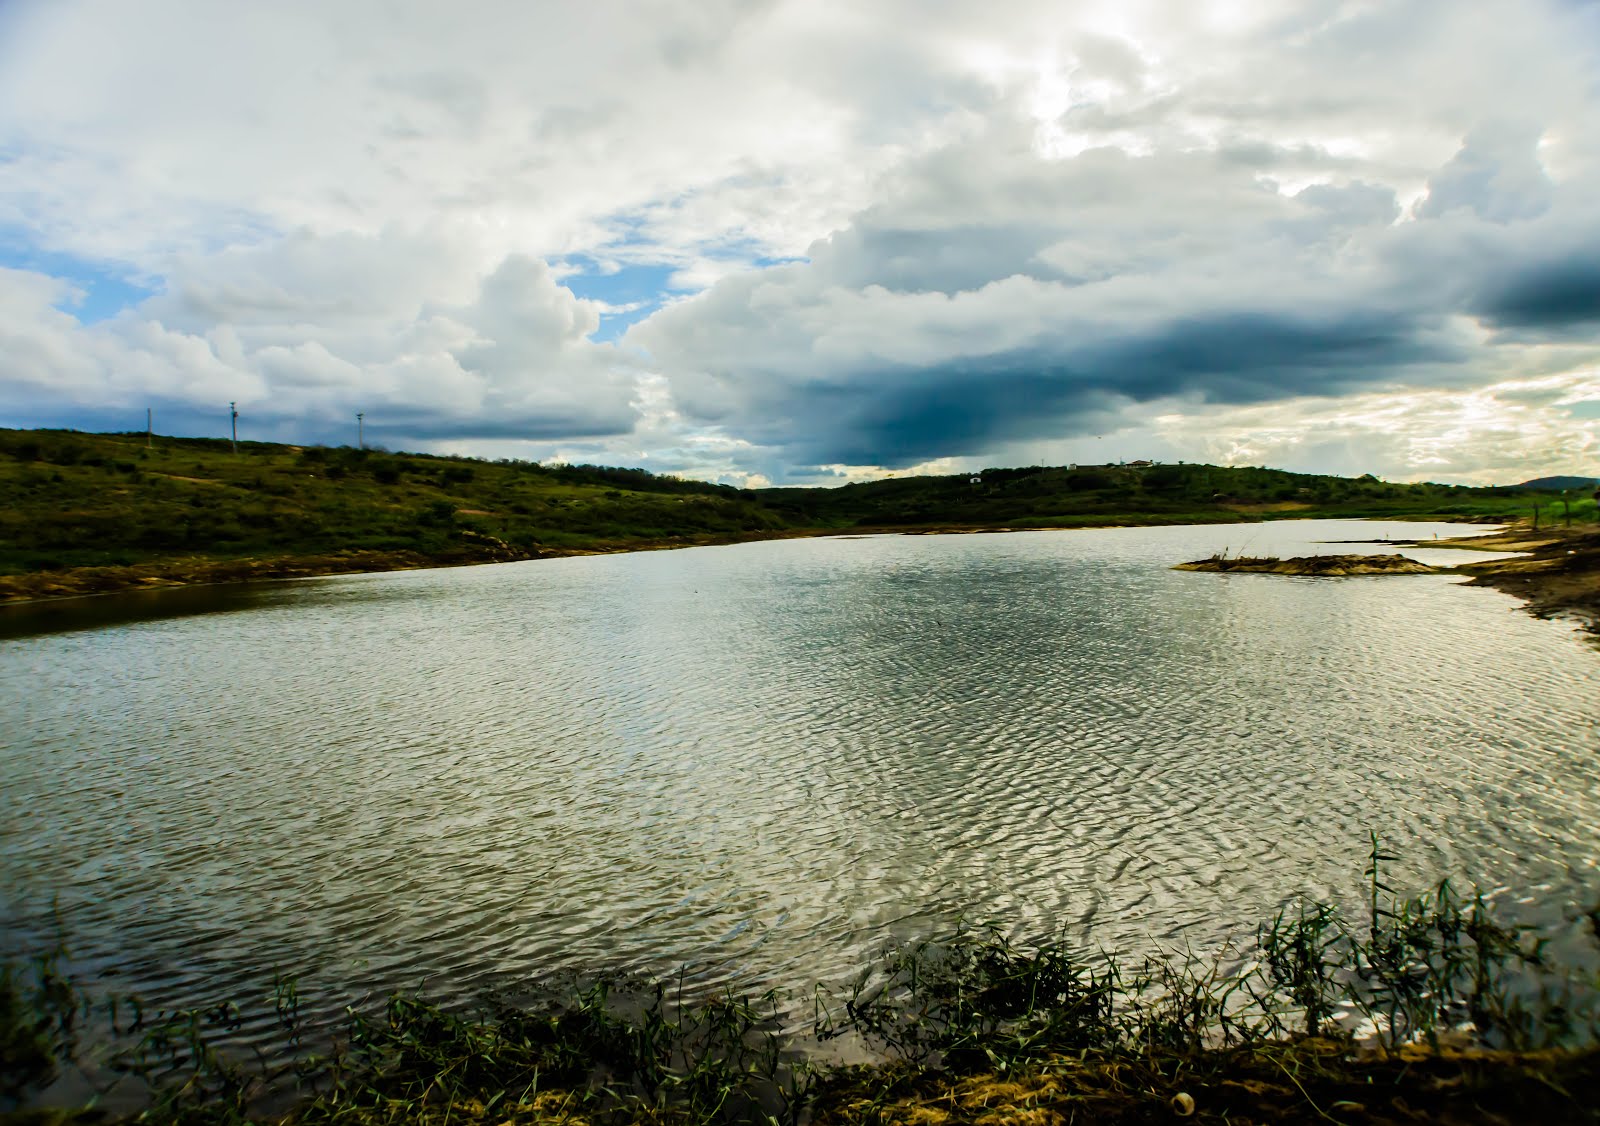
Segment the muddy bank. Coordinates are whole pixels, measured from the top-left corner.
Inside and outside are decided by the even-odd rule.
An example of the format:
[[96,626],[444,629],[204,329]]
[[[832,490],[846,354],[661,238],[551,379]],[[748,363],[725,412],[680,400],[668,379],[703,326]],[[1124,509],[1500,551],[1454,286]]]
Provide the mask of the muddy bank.
[[1528,611],[1542,618],[1573,618],[1589,632],[1600,634],[1600,529],[1539,530],[1513,529],[1485,537],[1467,537],[1446,541],[1431,541],[1426,545],[1526,553],[1513,558],[1466,564],[1452,568],[1454,573],[1469,576],[1469,585],[1489,586],[1525,599]]
[[1445,573],[1439,569],[1399,555],[1360,555],[1348,554],[1281,559],[1272,557],[1217,557],[1177,565],[1174,569],[1187,571],[1233,573],[1253,573],[1331,577],[1366,575],[1431,574]]
[[[258,556],[222,559],[200,555],[153,560],[129,565],[80,567],[0,576],[0,604],[190,585],[233,583],[523,561],[527,560],[715,546],[780,539],[889,535],[943,535],[1062,530],[1054,527],[937,524],[933,525],[864,525],[847,528],[762,529],[723,534],[700,533],[667,535],[660,538],[599,541],[583,547],[541,546],[525,550],[489,535],[462,529],[457,542],[441,552],[347,550],[310,555]],[[1139,527],[1190,523],[1188,519],[1143,515],[1112,515],[1087,521],[1081,527]]]
[[201,584],[240,583],[270,580],[511,561],[541,557],[527,552],[467,551],[448,557],[432,557],[416,552],[344,552],[325,555],[235,559],[189,558],[123,566],[88,567],[0,576],[0,602],[18,602]]
[[348,551],[311,555],[225,559],[188,557],[121,566],[87,567],[0,576],[0,604],[192,585],[234,583],[462,566],[715,545],[817,533],[767,532],[738,537],[680,536],[657,541],[631,542],[585,548],[544,547],[524,550],[487,536],[464,539],[457,549],[435,554],[412,551]]
[[1400,555],[1335,555],[1291,558],[1213,558],[1176,565],[1175,570],[1321,576],[1327,577],[1386,574],[1445,574],[1465,576],[1469,585],[1493,587],[1523,599],[1529,612],[1541,618],[1571,618],[1587,631],[1600,635],[1600,530],[1589,527],[1532,529],[1524,524],[1485,535],[1421,540],[1385,540],[1363,541],[1393,547],[1436,548],[1507,552],[1511,557],[1444,567],[1429,566]]
[[1600,1117],[1585,1095],[1600,1078],[1600,1053],[1458,1051],[1412,1044],[1399,1051],[1352,1058],[1343,1044],[1312,1038],[1289,1043],[1134,1061],[1068,1055],[1008,1072],[960,1076],[928,1070],[862,1069],[854,1079],[833,1075],[819,1093],[813,1123],[888,1126],[953,1126],[966,1123],[1019,1124],[1225,1122],[1243,1125],[1277,1123],[1451,1124],[1529,1122],[1594,1122]]

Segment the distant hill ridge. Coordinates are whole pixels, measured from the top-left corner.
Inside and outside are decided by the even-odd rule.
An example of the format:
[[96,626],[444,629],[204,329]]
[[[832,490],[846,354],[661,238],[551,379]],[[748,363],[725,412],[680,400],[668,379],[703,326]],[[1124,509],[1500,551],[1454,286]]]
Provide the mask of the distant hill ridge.
[[229,440],[0,428],[0,599],[46,597],[168,582],[203,582],[478,562],[854,531],[1020,529],[1223,523],[1281,518],[1428,518],[1502,523],[1508,519],[1596,521],[1588,489],[1564,498],[1548,492],[1304,474],[1262,467],[1136,462],[1113,465],[996,467],[963,474],[892,478],[835,487],[740,489],[627,468],[459,458],[367,448],[300,446]]
[[1554,490],[1577,489],[1592,489],[1600,485],[1600,477],[1588,477],[1564,475],[1557,475],[1528,480],[1509,487],[1519,489]]

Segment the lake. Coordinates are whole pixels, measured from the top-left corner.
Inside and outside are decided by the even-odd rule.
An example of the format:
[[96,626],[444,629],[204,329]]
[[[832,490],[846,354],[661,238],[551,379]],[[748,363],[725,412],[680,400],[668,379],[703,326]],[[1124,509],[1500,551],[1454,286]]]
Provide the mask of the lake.
[[[1413,891],[1443,875],[1484,884],[1508,910],[1554,924],[1600,896],[1600,654],[1565,624],[1529,618],[1509,596],[1432,576],[1332,580],[1172,572],[1169,566],[1226,548],[1255,555],[1380,550],[1318,542],[1461,532],[1455,525],[1304,521],[1255,525],[818,539],[312,580],[90,601],[88,610],[7,616],[0,648],[0,905],[8,954],[66,937],[78,970],[164,1002],[259,997],[278,968],[340,1001],[413,986],[446,1001],[556,970],[688,971],[693,981],[807,989],[848,980],[881,943],[993,918],[1019,939],[1061,930],[1090,947],[1217,949],[1298,893],[1355,902],[1371,829],[1399,856],[1394,882]],[[1465,562],[1488,554],[1411,550],[1425,562]]]

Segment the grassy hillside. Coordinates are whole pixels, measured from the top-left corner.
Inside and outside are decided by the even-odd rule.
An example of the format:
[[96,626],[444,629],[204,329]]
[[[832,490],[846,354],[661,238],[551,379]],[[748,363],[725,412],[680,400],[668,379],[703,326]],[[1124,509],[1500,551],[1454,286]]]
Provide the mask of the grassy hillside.
[[[28,597],[151,584],[532,558],[544,555],[685,545],[863,528],[1042,527],[1236,521],[1298,516],[1442,516],[1456,519],[1527,517],[1538,504],[1547,520],[1561,515],[1561,502],[1548,494],[1304,475],[1268,469],[1179,466],[993,469],[979,475],[903,478],[835,488],[743,490],[629,470],[257,443],[159,437],[147,448],[144,436],[0,429],[0,597]],[[1594,501],[1585,499],[1572,508],[1575,520],[1594,520]]]
[[[812,526],[955,524],[1004,524],[1017,527],[1066,527],[1097,523],[1208,522],[1290,517],[1365,517],[1434,516],[1456,519],[1530,517],[1536,503],[1548,519],[1553,498],[1541,493],[1432,484],[1392,484],[1369,476],[1353,479],[1250,467],[1228,468],[1204,465],[991,468],[974,475],[903,478],[831,489],[767,489],[754,494],[786,520]],[[1592,500],[1574,504],[1574,513],[1593,519],[1594,505]]]
[[158,438],[148,450],[142,437],[51,431],[0,431],[0,575],[90,566],[139,564],[179,555],[225,558],[358,552],[413,552],[443,560],[495,551],[537,555],[547,551],[610,550],[646,544],[739,537],[781,528],[774,515],[735,489],[621,470],[468,460],[364,450],[240,443],[236,455],[225,440]]
[[1513,488],[1524,490],[1563,491],[1589,491],[1600,487],[1600,478],[1564,475],[1539,478],[1523,482]]

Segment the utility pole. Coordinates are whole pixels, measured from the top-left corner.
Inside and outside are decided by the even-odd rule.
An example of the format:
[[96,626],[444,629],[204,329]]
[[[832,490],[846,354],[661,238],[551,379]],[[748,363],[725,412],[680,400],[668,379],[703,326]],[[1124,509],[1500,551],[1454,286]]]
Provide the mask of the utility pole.
[[230,401],[231,425],[231,436],[232,452],[237,455],[237,423],[238,413],[236,409],[236,402]]
[[358,448],[364,450],[364,412],[357,412],[356,416],[358,421]]
[[147,408],[147,449],[153,448],[153,415],[152,408]]

